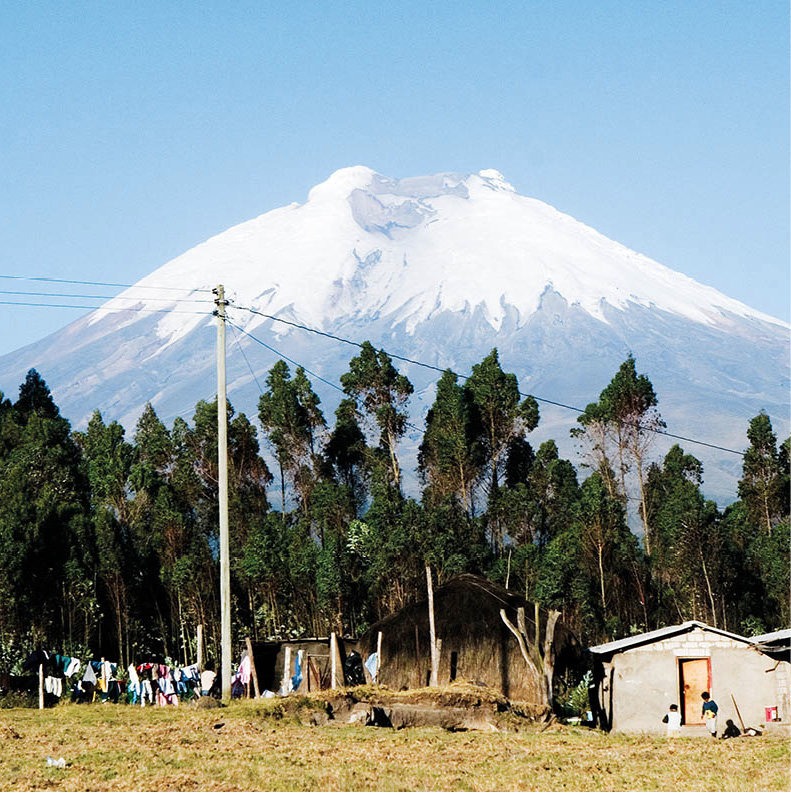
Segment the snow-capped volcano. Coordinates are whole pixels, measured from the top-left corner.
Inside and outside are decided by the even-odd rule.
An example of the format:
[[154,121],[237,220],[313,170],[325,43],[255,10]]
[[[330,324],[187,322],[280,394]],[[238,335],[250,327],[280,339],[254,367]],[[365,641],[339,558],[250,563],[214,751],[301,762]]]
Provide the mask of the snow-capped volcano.
[[[522,196],[497,171],[392,179],[360,166],[340,170],[311,190],[306,201],[279,208],[227,230],[168,262],[103,307],[44,340],[0,359],[0,387],[9,394],[34,365],[51,385],[62,411],[79,426],[98,406],[107,420],[120,419],[129,429],[148,400],[166,421],[178,414],[189,417],[197,399],[214,396],[214,321],[209,303],[183,303],[184,299],[208,300],[211,296],[199,291],[223,283],[232,302],[228,315],[233,323],[329,381],[337,382],[355,349],[251,313],[248,308],[358,340],[368,339],[397,354],[464,372],[497,345],[505,368],[517,374],[523,391],[581,407],[595,398],[630,350],[653,381],[670,431],[741,449],[748,420],[763,407],[787,433],[788,325],[626,248],[539,200]],[[236,408],[255,416],[258,388],[243,356],[233,354],[241,343],[259,381],[278,356],[246,338],[229,336],[229,394]],[[741,460],[712,457],[706,482],[727,499]],[[436,374],[406,366],[417,388],[411,411],[416,424],[431,401]],[[553,436],[563,445],[574,414],[548,411],[538,435]],[[330,410],[339,396],[319,381],[315,385]]]
[[[631,303],[666,311],[710,326],[722,321],[723,312],[783,326],[780,322],[629,249],[538,200],[519,195],[497,170],[485,170],[469,176],[446,174],[397,180],[386,178],[364,166],[341,169],[310,191],[307,202],[276,209],[212,238],[153,272],[139,285],[207,287],[223,280],[238,301],[275,315],[286,310],[312,326],[322,327],[343,317],[390,316],[394,324],[405,323],[408,333],[440,311],[456,312],[479,308],[495,330],[499,330],[509,307],[517,312],[517,324],[523,324],[538,308],[545,289],[550,288],[597,319],[607,322],[602,303],[624,310]],[[159,332],[170,341],[199,323],[172,318],[159,321]],[[124,297],[134,294],[146,302],[142,290],[129,290]]]

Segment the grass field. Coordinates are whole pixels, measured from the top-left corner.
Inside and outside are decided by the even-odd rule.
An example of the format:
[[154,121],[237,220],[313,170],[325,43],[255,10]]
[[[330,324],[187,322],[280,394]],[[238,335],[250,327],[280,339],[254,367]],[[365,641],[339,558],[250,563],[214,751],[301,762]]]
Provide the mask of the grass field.
[[[0,710],[0,790],[569,790],[789,790],[790,739],[770,736],[714,742],[708,738],[681,738],[671,744],[664,738],[611,736],[580,728],[554,726],[542,733],[535,728],[508,733],[448,732],[434,728],[396,730],[355,726],[304,726],[296,713],[287,713],[275,702],[241,702],[222,709],[199,710],[187,705],[177,708],[144,708],[96,704],[91,706],[62,705],[45,711],[18,708]],[[46,756],[66,758],[66,769],[47,767]]]

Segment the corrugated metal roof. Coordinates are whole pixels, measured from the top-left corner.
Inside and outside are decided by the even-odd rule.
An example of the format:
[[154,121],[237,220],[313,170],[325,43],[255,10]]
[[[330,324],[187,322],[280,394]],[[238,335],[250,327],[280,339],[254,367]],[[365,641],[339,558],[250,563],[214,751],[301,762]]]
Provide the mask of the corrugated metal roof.
[[696,620],[691,620],[678,625],[669,626],[652,631],[627,637],[600,645],[588,648],[589,652],[596,654],[613,654],[633,647],[658,641],[671,636],[690,631],[697,628],[716,633],[748,644],[754,641],[743,636],[718,629]]
[[750,641],[755,644],[771,642],[771,641],[791,639],[791,627],[773,632],[751,637]]

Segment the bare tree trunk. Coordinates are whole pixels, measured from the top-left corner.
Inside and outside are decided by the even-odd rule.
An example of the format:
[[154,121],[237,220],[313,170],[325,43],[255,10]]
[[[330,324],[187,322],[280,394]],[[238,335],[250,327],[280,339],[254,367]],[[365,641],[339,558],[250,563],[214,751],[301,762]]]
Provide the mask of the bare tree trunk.
[[768,533],[771,538],[772,532],[772,528],[769,510],[768,499],[766,492],[767,488],[765,486],[763,499],[764,507],[764,512]]
[[400,489],[400,470],[395,452],[395,440],[389,428],[387,434],[388,449],[389,451],[396,489]]
[[429,622],[430,634],[431,666],[431,686],[438,686],[438,668],[439,662],[437,650],[437,644],[435,628],[434,605],[433,586],[431,568],[427,564],[426,572],[428,595]]
[[460,461],[459,465],[460,483],[462,499],[465,511],[469,512],[469,508],[466,485],[464,473],[464,466]]
[[547,703],[551,709],[553,703],[553,686],[554,664],[555,657],[554,648],[554,636],[556,624],[560,616],[560,612],[556,610],[551,610],[547,616],[547,621],[545,630],[544,643],[543,668],[545,681],[547,689]]
[[717,628],[718,626],[717,622],[716,609],[713,595],[704,555],[702,549],[699,544],[698,548],[707,589],[708,596],[710,601],[713,624],[713,627]]
[[[528,667],[536,682],[541,704],[547,705],[545,679],[541,671],[532,657],[527,647],[524,635],[507,617],[505,609],[501,609],[500,614],[502,621],[514,635],[516,639],[523,657]],[[524,619],[524,613],[522,609],[522,622]]]
[[650,557],[651,551],[651,533],[648,519],[645,486],[642,465],[642,457],[635,452],[634,453],[637,465],[637,473],[641,503],[640,501],[641,514],[644,530],[644,542],[646,553]]
[[281,486],[281,516],[284,524],[286,519],[285,494],[285,482],[283,464],[279,461],[280,472]]
[[597,544],[598,566],[599,570],[600,586],[602,607],[606,618],[606,604],[605,589],[603,563],[603,544]]

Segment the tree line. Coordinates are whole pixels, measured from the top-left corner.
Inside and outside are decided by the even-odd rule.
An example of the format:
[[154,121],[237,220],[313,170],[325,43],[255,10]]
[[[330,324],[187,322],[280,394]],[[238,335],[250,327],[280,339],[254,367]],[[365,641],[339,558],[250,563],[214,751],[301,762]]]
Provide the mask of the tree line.
[[[345,394],[330,424],[304,370],[279,361],[269,371],[257,416],[275,471],[267,467],[254,423],[228,405],[228,451],[233,633],[257,640],[327,634],[358,635],[375,621],[425,593],[425,564],[431,564],[439,583],[463,571],[484,575],[553,610],[588,644],[691,619],[749,635],[789,625],[789,439],[779,446],[769,418],[763,412],[750,421],[737,501],[722,509],[702,495],[702,462],[675,444],[661,461],[653,458],[650,444],[663,424],[653,386],[630,355],[572,431],[579,448],[579,472],[550,439],[534,449],[527,436],[541,421],[536,400],[521,397],[516,376],[503,370],[495,348],[462,383],[450,370],[440,376],[417,454],[421,498],[404,496],[398,445],[408,428],[406,405],[414,388],[386,353],[365,342],[340,380]],[[196,626],[203,624],[210,657],[219,649],[216,403],[198,402],[191,425],[178,417],[168,429],[147,404],[130,439],[121,425],[94,412],[84,431],[72,431],[41,376],[31,369],[14,403],[0,393],[0,671],[7,671],[38,645],[85,658],[103,655],[124,663],[152,657],[187,663],[194,659]]]

